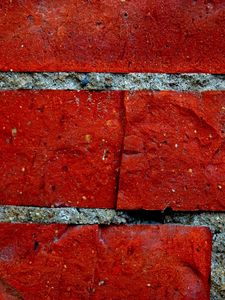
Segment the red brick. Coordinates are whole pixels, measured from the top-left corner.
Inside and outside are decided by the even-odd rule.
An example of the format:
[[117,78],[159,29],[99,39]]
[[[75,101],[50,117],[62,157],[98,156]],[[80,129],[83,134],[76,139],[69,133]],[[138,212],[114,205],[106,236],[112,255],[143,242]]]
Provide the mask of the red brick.
[[98,252],[100,262],[96,269],[95,283],[104,281],[104,285],[97,286],[93,299],[100,300],[106,299],[155,299],[159,300],[178,299],[200,299],[202,300],[209,299],[209,286],[211,239],[209,231],[205,228],[195,228],[180,226],[150,226],[125,226],[104,228],[100,230],[100,240],[101,248]]
[[224,0],[206,1],[150,0],[112,1],[104,0],[100,1],[74,0],[53,1],[47,0],[24,0],[22,4],[20,0],[2,0],[0,6],[0,70],[6,71],[12,69],[16,71],[71,71],[126,72],[134,71],[147,72],[202,72],[225,73],[225,59],[224,55],[225,43],[225,7]]
[[136,209],[163,210],[168,207],[177,210],[225,210],[225,146],[224,142],[225,132],[225,92],[192,93],[162,92],[145,92],[134,92],[128,93],[125,101],[126,113],[126,127],[124,147],[120,177],[120,184],[118,202],[118,209]]
[[6,299],[4,294],[9,295],[13,292],[17,297],[14,299],[39,300],[48,300],[53,299],[57,300],[64,299],[89,299],[89,295],[92,284],[94,271],[96,263],[96,248],[97,226],[69,227],[62,225],[53,225],[45,226],[41,225],[7,224],[0,224],[1,237],[0,244],[0,267],[1,285],[6,288],[0,299]]
[[9,91],[0,93],[0,178],[0,194],[1,204],[49,206],[108,207],[114,207],[116,195],[116,179],[119,165],[120,151],[122,140],[122,125],[121,121],[123,94],[119,92],[55,91]]
[[209,231],[203,227],[165,226],[123,226],[101,227],[93,226],[67,227],[63,225],[48,225],[0,224],[0,231],[1,236],[0,245],[0,268],[1,284],[6,291],[3,297],[9,296],[13,293],[19,297],[15,299],[30,299],[34,300],[47,299],[95,299],[99,300],[108,299],[116,300],[123,299],[163,300],[174,299],[180,300],[209,299],[210,258],[211,250],[211,236]]

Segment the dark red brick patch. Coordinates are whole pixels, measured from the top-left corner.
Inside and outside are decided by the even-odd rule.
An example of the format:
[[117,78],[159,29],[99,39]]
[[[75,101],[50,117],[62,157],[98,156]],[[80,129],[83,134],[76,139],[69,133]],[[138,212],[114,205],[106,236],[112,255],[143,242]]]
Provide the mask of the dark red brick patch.
[[225,145],[224,141],[225,133],[225,92],[194,93],[160,92],[149,92],[128,92],[125,100],[126,114],[126,126],[124,148],[120,177],[120,184],[118,202],[118,209],[136,209],[163,210],[169,207],[175,210],[225,210]]
[[112,208],[115,206],[116,192],[116,180],[120,161],[120,150],[123,137],[122,122],[123,92],[55,91],[9,91],[0,93],[0,188],[0,204],[48,206],[57,206],[100,207]]
[[[75,227],[62,225],[0,224],[0,274],[1,278],[0,291],[2,298],[7,299],[30,299],[34,300],[47,299],[78,299],[109,299],[113,300],[126,299],[144,299],[166,300],[170,299],[183,300],[209,300],[209,281],[210,271],[211,237],[210,232],[203,227],[165,226],[112,226],[103,228],[96,226],[79,226]],[[9,298],[12,294],[16,298]]]
[[101,1],[73,0],[54,1],[48,0],[18,0],[2,0],[0,4],[0,70],[5,71],[11,70],[18,71],[77,71],[88,72],[92,71],[103,72],[166,72],[170,73],[183,72],[194,72],[225,73],[225,58],[224,54],[225,44],[225,0],[205,1],[150,0],[112,1],[105,0]]

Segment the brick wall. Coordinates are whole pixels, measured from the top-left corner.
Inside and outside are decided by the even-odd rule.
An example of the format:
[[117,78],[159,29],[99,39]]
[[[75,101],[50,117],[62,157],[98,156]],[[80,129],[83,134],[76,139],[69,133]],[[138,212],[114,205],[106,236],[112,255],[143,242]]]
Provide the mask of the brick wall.
[[157,299],[202,299],[225,299],[225,253],[225,201],[225,150],[224,145],[225,129],[225,38],[225,1],[164,1],[96,1],[4,0],[0,5],[0,176],[0,233],[0,299]]

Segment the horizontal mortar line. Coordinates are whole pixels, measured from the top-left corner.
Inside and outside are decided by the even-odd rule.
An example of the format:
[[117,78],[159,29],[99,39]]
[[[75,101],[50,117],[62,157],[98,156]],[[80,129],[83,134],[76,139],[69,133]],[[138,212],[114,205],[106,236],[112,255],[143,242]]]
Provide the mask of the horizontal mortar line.
[[0,90],[34,89],[35,90],[51,89],[56,90],[154,90],[159,91],[163,90],[182,91],[192,91],[225,90],[225,74],[192,73],[169,74],[167,73],[130,73],[126,74],[116,73],[89,73],[67,72],[0,72]]
[[159,224],[163,223],[163,213],[160,211],[145,211],[135,210],[129,211],[112,209],[108,208],[89,208],[67,207],[44,207],[36,206],[4,205],[0,205],[0,223],[35,223],[50,224],[55,223],[80,225],[91,224],[107,225],[114,224]]
[[[66,207],[60,207],[56,208],[48,207],[31,206],[1,205],[0,208],[0,223],[29,223],[50,224],[55,223],[80,225],[93,224],[105,225],[114,224],[161,224],[165,223],[165,217],[174,216],[178,217],[178,216],[193,215],[200,216],[201,214],[220,215],[225,215],[225,212],[216,212],[190,211],[192,212],[185,211],[175,212],[167,214],[168,213],[162,211],[126,210],[120,210],[105,208],[88,208]],[[202,226],[206,224],[198,224]]]
[[114,210],[116,209],[86,208],[67,207],[53,208],[43,207],[27,206],[4,205],[0,207],[0,223],[4,222],[19,223],[39,223],[48,224],[52,223],[73,224],[113,224],[122,224],[127,222],[127,217],[125,213]]

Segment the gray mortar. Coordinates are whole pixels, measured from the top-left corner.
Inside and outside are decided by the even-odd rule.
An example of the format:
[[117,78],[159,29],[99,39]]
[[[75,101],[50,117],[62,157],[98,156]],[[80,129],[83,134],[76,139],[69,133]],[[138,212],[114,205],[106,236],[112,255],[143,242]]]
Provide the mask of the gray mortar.
[[128,218],[125,213],[117,212],[112,209],[93,209],[71,208],[50,208],[15,206],[0,206],[0,222],[25,223],[43,223],[48,224],[52,223],[71,224],[123,224],[128,222]]
[[[131,212],[125,212],[108,209],[89,209],[67,208],[42,208],[36,207],[0,206],[0,222],[27,223],[25,222],[42,223],[89,224],[137,224],[168,223],[198,226],[196,225],[201,225],[210,227],[213,233],[212,279],[211,300],[225,300],[225,214],[212,212],[202,213],[175,213],[145,212],[141,211]],[[121,74],[99,73],[66,73],[62,72],[54,73],[26,73],[0,72],[0,90],[32,89],[77,90],[141,90],[145,89],[150,90],[200,91],[215,90],[225,90],[225,75],[201,74],[149,74],[139,73]]]
[[101,73],[66,73],[62,72],[54,73],[24,73],[4,72],[0,72],[0,90],[17,89],[34,89],[75,90],[73,89],[82,90],[82,89],[89,90],[144,90],[142,89],[155,90],[195,91],[218,90],[225,90],[225,75],[199,74],[180,74],[138,73],[123,74]]
[[104,225],[117,224],[148,224],[163,223],[163,214],[159,212],[147,212],[144,214],[140,211],[120,211],[112,209],[91,209],[68,207],[55,208],[37,207],[19,206],[8,205],[4,206],[0,206],[0,222],[21,223],[41,223],[46,224],[55,223],[80,225],[91,224],[100,224]]

